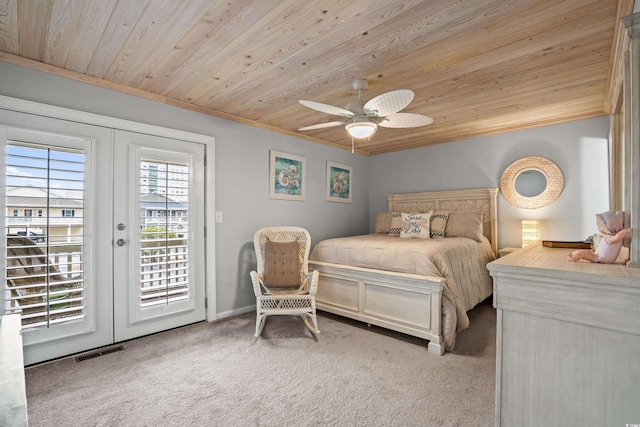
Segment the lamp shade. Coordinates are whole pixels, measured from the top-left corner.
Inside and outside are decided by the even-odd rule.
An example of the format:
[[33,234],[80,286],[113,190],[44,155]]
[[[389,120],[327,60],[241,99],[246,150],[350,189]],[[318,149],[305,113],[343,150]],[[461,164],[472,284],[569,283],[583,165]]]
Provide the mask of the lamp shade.
[[538,240],[539,240],[539,220],[522,220],[522,247],[524,247]]
[[347,124],[345,127],[349,134],[353,137],[358,139],[362,139],[367,138],[374,134],[377,129],[377,124],[370,121],[366,120],[361,121],[357,121]]

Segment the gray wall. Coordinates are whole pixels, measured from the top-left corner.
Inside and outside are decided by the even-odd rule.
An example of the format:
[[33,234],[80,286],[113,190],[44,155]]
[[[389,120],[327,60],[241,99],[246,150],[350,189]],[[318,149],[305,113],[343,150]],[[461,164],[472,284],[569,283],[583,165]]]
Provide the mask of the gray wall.
[[[253,232],[260,227],[272,225],[298,225],[309,229],[314,242],[333,236],[360,234],[373,230],[376,211],[387,211],[386,194],[390,193],[499,186],[500,175],[510,163],[524,156],[535,155],[546,157],[558,164],[565,176],[565,188],[558,201],[548,207],[532,211],[512,207],[500,195],[498,204],[500,247],[520,245],[520,219],[541,219],[543,239],[580,240],[596,231],[593,214],[608,209],[607,136],[610,129],[605,117],[433,146],[384,155],[367,157],[175,107],[0,62],[0,94],[129,120],[214,136],[216,140],[215,179],[216,211],[223,212],[223,223],[216,225],[216,250],[217,312],[224,314],[252,305],[254,301],[248,273],[255,265],[252,243]],[[273,200],[268,197],[269,151],[272,149],[306,157],[307,164],[307,196],[304,202]],[[352,205],[324,201],[326,160],[352,165],[354,192]]]
[[[40,72],[0,62],[0,94],[4,95],[93,113],[208,135],[215,137],[215,210],[223,212],[223,223],[215,225],[216,257],[217,312],[223,314],[256,304],[248,272],[256,267],[252,243],[254,231],[264,226],[291,225],[302,226],[309,230],[314,244],[321,239],[343,235],[367,233],[368,229],[368,158],[345,151],[159,103]],[[269,198],[269,151],[272,149],[305,157],[307,168],[306,201],[273,200]],[[349,204],[325,201],[326,160],[353,166],[353,202]]]
[[608,116],[596,118],[484,137],[376,156],[369,159],[369,168],[376,173],[370,173],[369,193],[370,207],[370,231],[375,226],[375,212],[388,210],[386,199],[387,193],[491,187],[499,187],[502,173],[514,161],[527,156],[539,156],[547,158],[557,164],[564,174],[565,186],[558,200],[544,208],[530,210],[512,207],[500,193],[498,199],[498,213],[499,247],[521,246],[521,219],[540,219],[540,239],[559,240],[581,240],[596,232],[595,214],[607,210],[609,206],[608,171],[608,145],[609,123]]

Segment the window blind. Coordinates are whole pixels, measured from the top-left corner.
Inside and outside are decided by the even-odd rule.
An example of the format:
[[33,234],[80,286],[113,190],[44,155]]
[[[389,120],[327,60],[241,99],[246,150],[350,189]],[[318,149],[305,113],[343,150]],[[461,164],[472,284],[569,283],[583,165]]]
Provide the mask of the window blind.
[[144,159],[140,163],[139,176],[140,245],[139,263],[140,273],[140,304],[142,308],[164,304],[165,305],[188,299],[190,290],[189,263],[189,165],[155,161],[151,159]]
[[[5,302],[7,310],[22,309],[22,329],[44,328],[83,319],[85,315],[84,246],[84,225],[85,157],[82,150],[62,148],[18,141],[9,141],[6,148],[6,226],[5,235],[7,247],[5,277]],[[74,216],[64,214],[73,210]]]

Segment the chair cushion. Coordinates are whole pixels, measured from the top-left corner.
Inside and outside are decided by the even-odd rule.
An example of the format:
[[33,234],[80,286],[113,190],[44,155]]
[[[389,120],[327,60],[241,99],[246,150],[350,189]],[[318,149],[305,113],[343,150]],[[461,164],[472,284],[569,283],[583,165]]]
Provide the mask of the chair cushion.
[[288,288],[300,286],[301,282],[299,267],[299,245],[298,241],[281,242],[267,241],[265,244],[265,261],[264,284],[268,287]]

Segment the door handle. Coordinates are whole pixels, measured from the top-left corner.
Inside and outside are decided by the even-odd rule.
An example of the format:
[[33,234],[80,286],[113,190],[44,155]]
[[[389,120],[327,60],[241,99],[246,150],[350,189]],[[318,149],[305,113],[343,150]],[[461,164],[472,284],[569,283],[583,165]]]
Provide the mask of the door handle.
[[116,243],[117,243],[118,246],[124,246],[126,242],[125,240],[121,238],[122,239],[118,239]]

